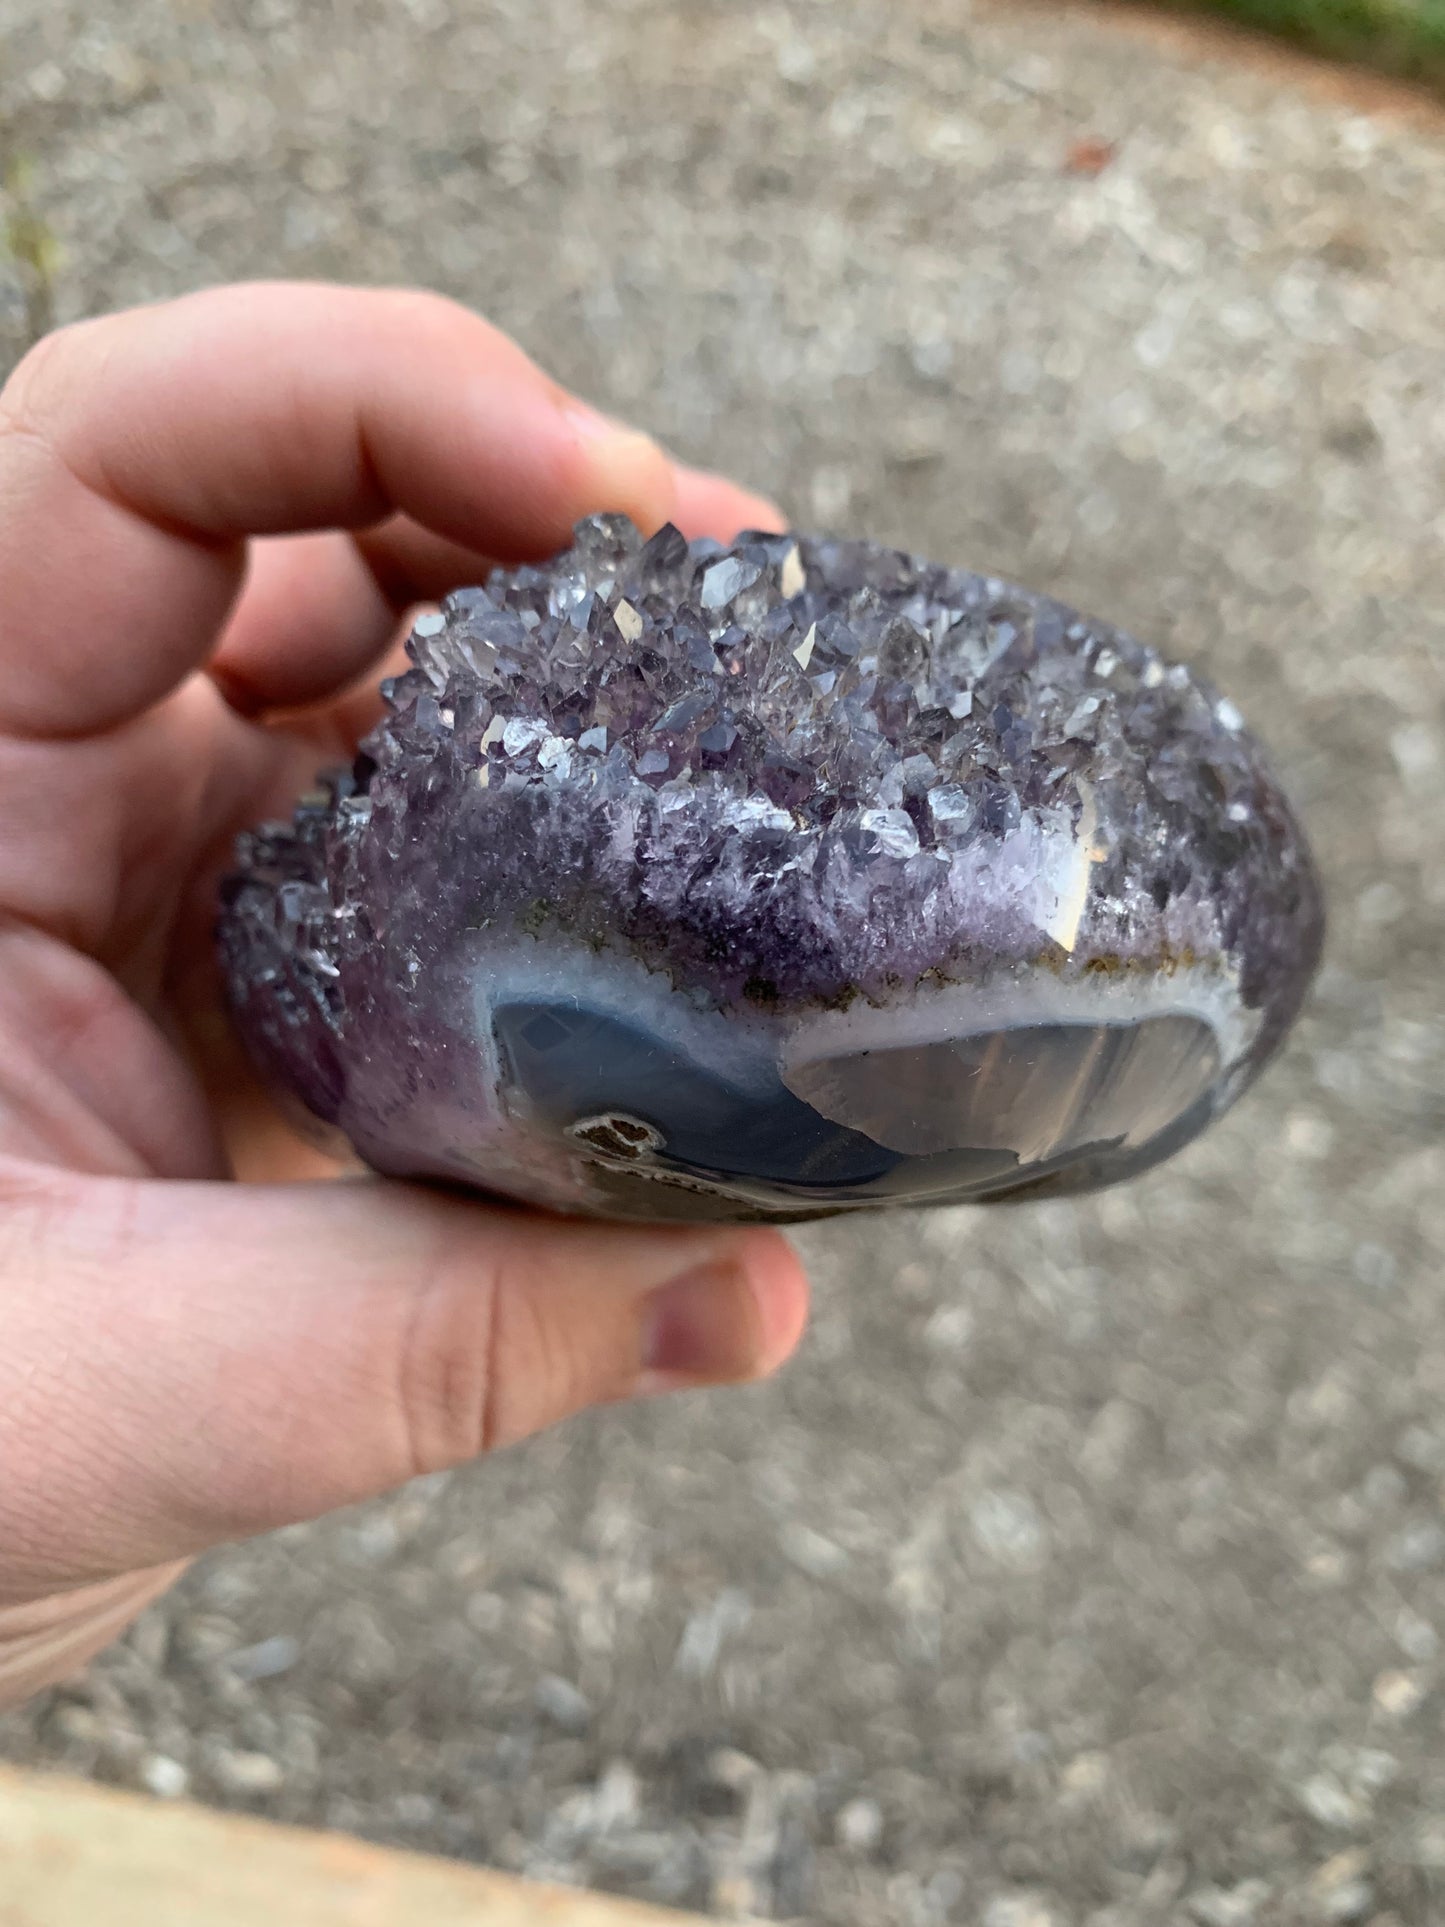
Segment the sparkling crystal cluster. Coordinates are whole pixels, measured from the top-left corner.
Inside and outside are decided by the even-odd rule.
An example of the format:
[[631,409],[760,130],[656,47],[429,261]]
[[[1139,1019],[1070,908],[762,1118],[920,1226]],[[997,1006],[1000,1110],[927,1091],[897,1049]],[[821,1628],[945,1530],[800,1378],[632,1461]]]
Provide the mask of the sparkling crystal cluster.
[[562,1209],[610,1216],[759,1217],[1090,1188],[1157,1163],[1232,1102],[1278,1044],[1300,1004],[1320,949],[1320,897],[1305,843],[1236,708],[1188,670],[1038,594],[864,543],[746,534],[730,549],[664,529],[645,544],[625,519],[594,518],[552,564],[497,574],[416,623],[409,671],[384,689],[389,712],[348,773],[329,777],[289,823],[251,833],[226,891],[221,936],[238,1024],[262,1067],[380,1170],[455,1180]]

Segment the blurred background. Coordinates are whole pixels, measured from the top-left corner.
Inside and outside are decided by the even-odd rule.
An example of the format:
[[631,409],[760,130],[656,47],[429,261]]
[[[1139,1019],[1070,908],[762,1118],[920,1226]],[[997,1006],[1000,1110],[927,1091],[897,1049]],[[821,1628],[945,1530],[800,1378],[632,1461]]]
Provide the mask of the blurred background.
[[[1226,1927],[1349,1920],[1404,1927],[1445,1919],[1445,1095],[1442,1022],[1445,529],[1445,124],[1425,102],[1107,11],[943,0],[126,0],[0,0],[0,133],[6,170],[0,337],[7,363],[50,321],[238,276],[282,274],[425,283],[483,308],[568,383],[704,461],[779,495],[797,519],[1020,577],[1203,663],[1270,740],[1327,872],[1334,939],[1310,1014],[1283,1062],[1226,1123],[1164,1172],[1099,1199],[809,1230],[819,1312],[800,1362],[768,1388],[600,1415],[479,1468],[207,1561],[84,1679],[0,1721],[5,1756],[730,1915],[890,1927]],[[1437,0],[1391,4],[1382,52],[1396,62],[1442,38]],[[1235,5],[1231,10],[1366,26],[1384,3]]]
[[1216,12],[1252,28],[1277,33],[1306,48],[1424,82],[1438,92],[1445,84],[1445,0],[1176,0],[1201,12]]

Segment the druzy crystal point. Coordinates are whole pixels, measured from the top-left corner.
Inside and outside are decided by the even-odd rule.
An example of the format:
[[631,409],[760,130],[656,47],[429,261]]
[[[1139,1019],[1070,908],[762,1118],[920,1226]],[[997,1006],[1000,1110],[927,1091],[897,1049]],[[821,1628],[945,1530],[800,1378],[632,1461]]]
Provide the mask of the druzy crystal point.
[[1085,1190],[1139,1173],[1184,1145],[1238,1096],[1282,1040],[1314,971],[1322,931],[1319,891],[1302,835],[1237,710],[1183,666],[1042,596],[865,543],[746,534],[730,549],[665,528],[644,544],[628,521],[599,517],[550,565],[500,572],[416,623],[409,671],[384,688],[388,712],[349,772],[329,777],[286,824],[248,834],[225,892],[221,937],[237,1022],[259,1066],[380,1172],[461,1182],[563,1211],[623,1218],[795,1218],[862,1207],[1000,1199]]

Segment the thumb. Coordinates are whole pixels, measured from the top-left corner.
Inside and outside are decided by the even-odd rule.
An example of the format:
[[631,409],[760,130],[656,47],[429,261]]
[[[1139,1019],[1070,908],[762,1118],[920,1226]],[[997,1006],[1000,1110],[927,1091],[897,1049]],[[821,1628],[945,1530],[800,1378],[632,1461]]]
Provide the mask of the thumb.
[[31,1167],[9,1174],[0,1297],[0,1513],[0,1603],[179,1559],[210,1545],[310,1517],[513,1442],[590,1404],[671,1388],[755,1377],[777,1366],[796,1344],[806,1315],[806,1283],[790,1247],[773,1231],[630,1229],[564,1222],[376,1180],[266,1187],[81,1178]]

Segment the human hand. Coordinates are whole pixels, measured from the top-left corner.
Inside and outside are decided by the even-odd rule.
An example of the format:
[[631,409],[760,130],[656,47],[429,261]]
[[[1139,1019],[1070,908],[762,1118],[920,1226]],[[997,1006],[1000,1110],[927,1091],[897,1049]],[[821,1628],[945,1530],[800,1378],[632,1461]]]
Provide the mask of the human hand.
[[313,1516],[515,1440],[597,1401],[766,1373],[790,1352],[805,1320],[806,1286],[788,1246],[773,1232],[577,1226],[373,1179],[232,1183],[228,1146],[256,1103],[227,1052],[211,954],[212,892],[238,826],[285,810],[322,764],[346,759],[375,712],[374,687],[403,611],[503,562],[556,551],[582,514],[605,509],[727,537],[776,513],[725,482],[676,467],[649,441],[586,412],[483,321],[432,295],[296,285],[227,288],[61,330],[31,351],[0,395],[0,1704],[75,1671],[204,1548]]

